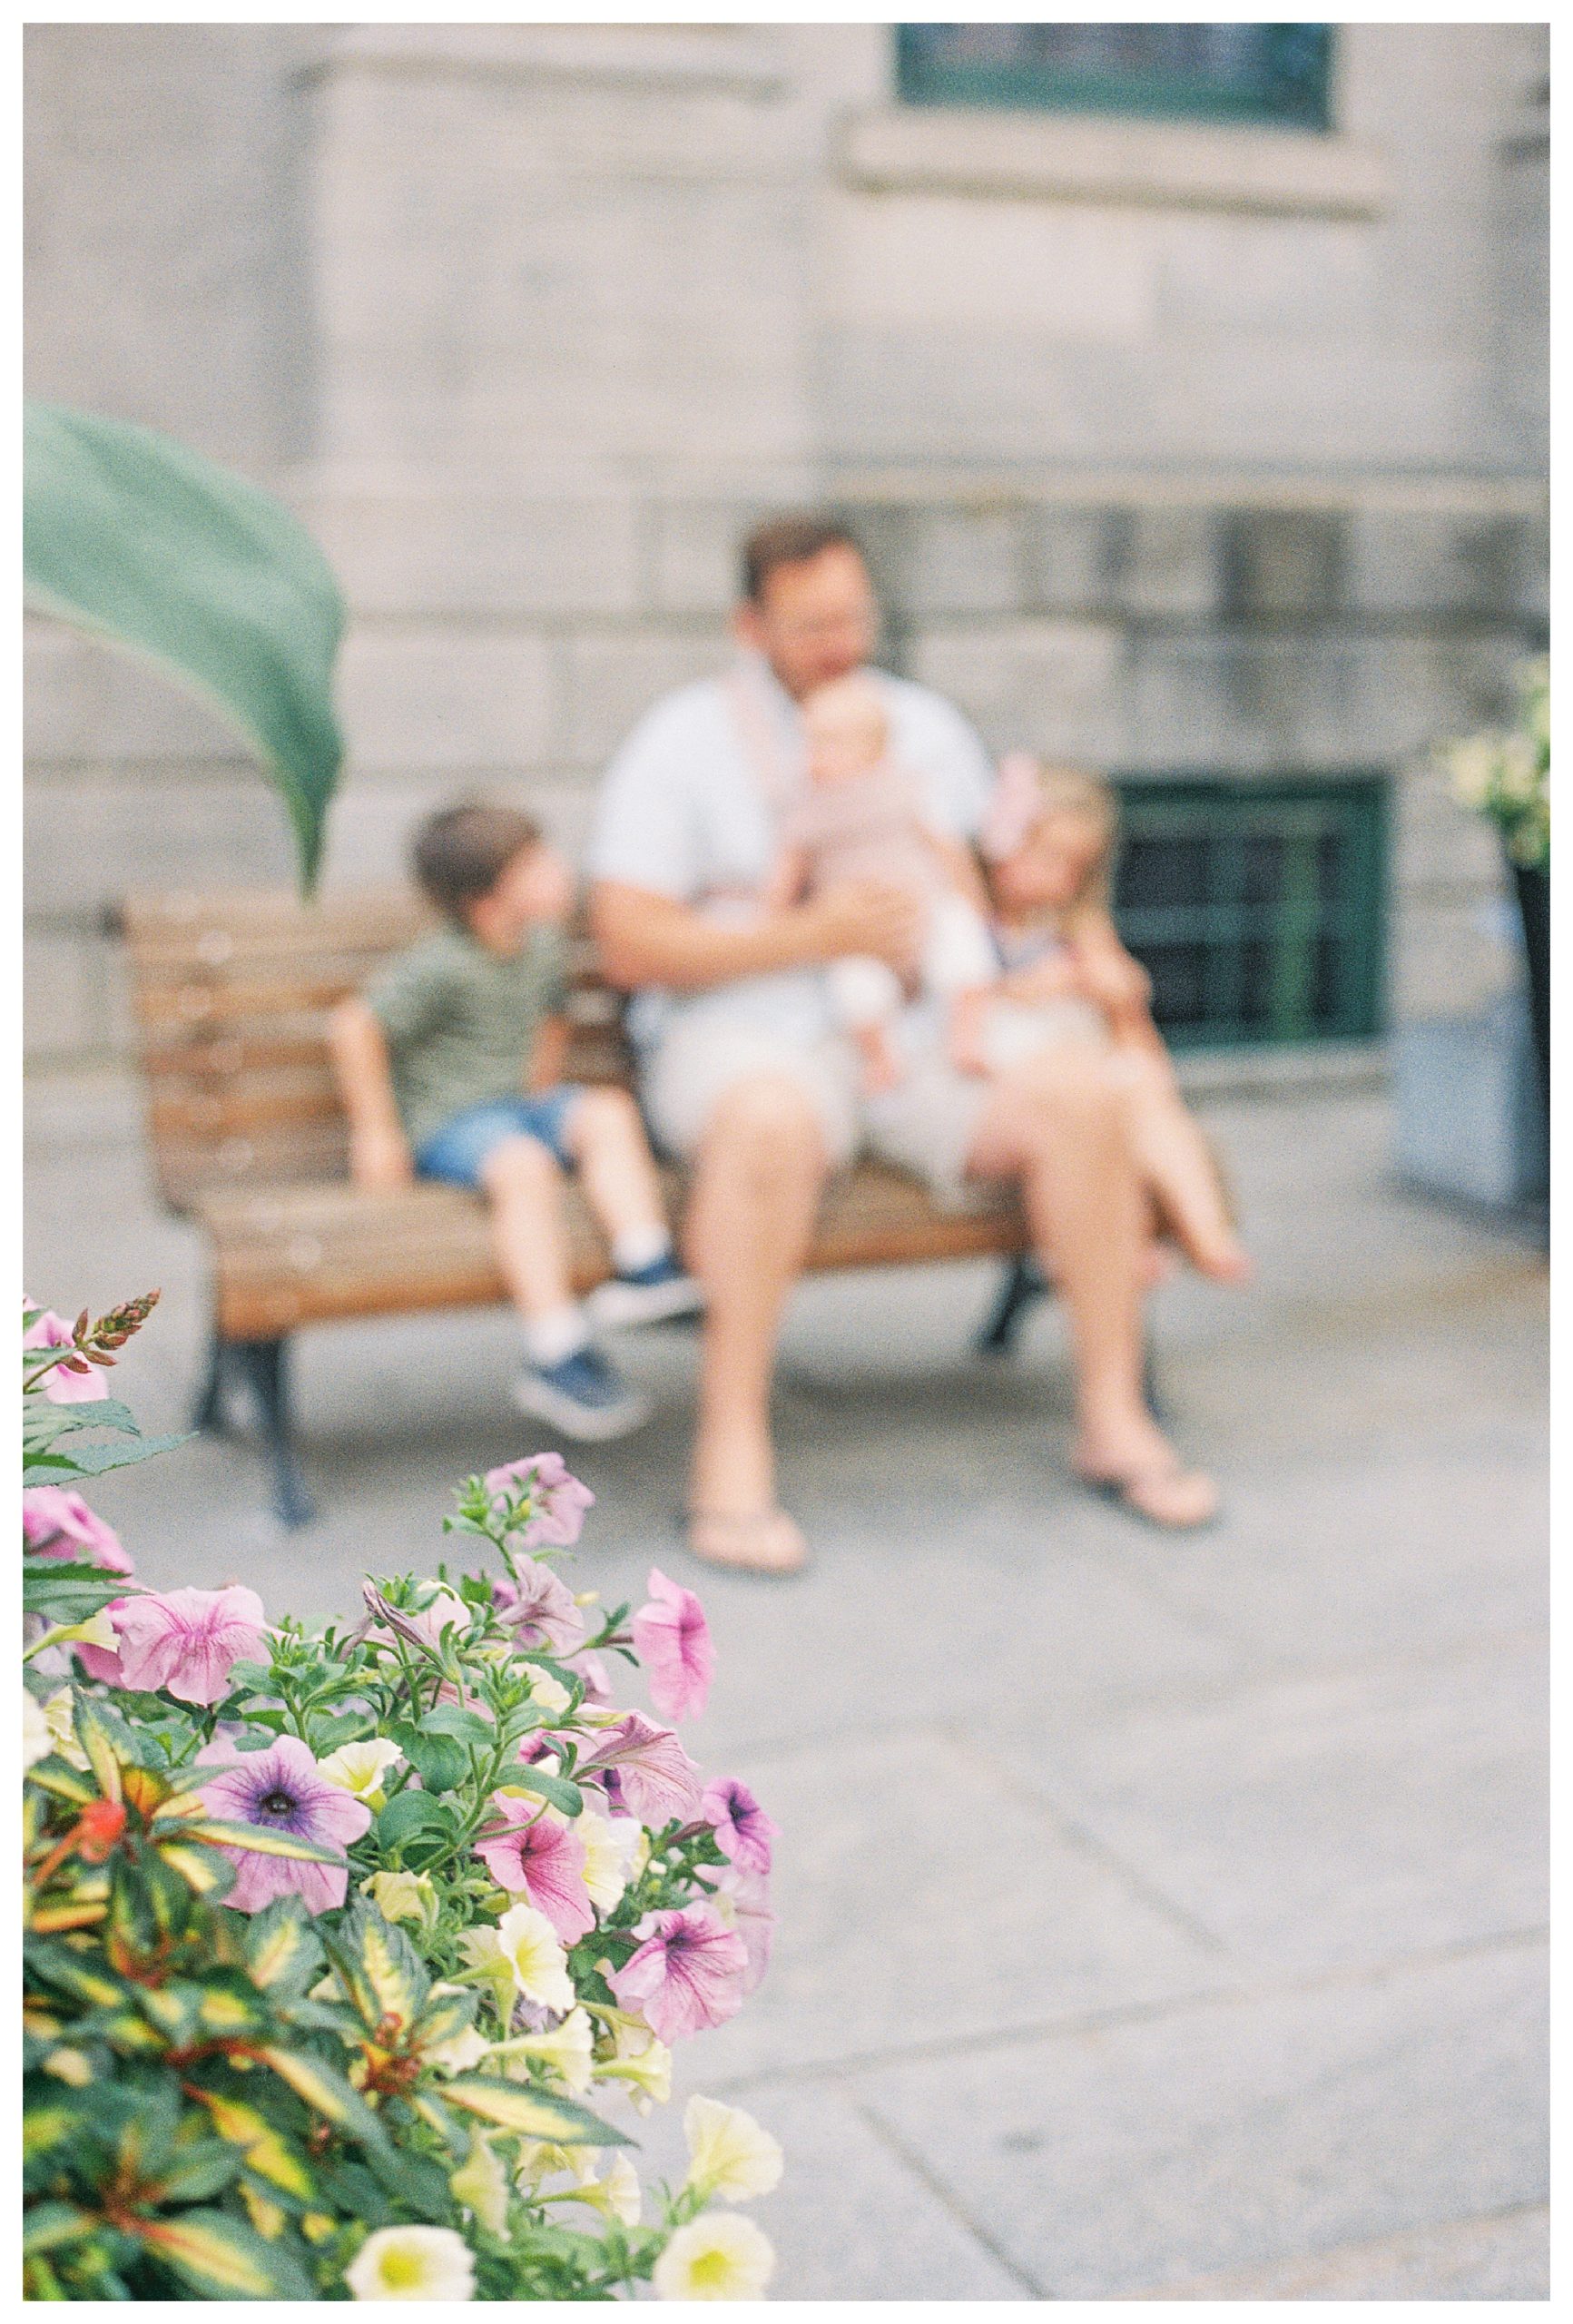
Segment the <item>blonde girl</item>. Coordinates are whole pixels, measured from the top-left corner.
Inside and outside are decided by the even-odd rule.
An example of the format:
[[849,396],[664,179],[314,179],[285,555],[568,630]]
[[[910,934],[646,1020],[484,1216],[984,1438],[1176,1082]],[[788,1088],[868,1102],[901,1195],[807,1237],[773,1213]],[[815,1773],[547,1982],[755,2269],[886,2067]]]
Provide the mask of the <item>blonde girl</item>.
[[1004,761],[978,841],[990,898],[1001,976],[985,993],[969,1000],[957,1030],[960,1063],[990,1076],[1014,1072],[1067,1039],[1109,1048],[1126,1088],[1136,1158],[1165,1228],[1173,1233],[1196,1268],[1216,1280],[1239,1283],[1250,1270],[1211,1151],[1183,1103],[1165,1047],[1152,1018],[1150,980],[1119,940],[1110,909],[1111,872],[1118,836],[1117,798],[1109,783],[1091,771],[1013,753]]

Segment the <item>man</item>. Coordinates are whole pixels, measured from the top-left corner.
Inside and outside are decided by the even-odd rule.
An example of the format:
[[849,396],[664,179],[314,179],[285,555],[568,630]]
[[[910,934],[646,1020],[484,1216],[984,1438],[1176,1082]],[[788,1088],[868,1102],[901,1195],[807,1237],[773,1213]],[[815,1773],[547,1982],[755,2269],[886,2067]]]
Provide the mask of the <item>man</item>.
[[[913,955],[919,907],[903,893],[870,881],[785,909],[761,909],[782,805],[803,778],[796,704],[865,664],[877,640],[878,607],[856,538],[833,520],[787,515],[757,527],[743,547],[743,596],[733,621],[743,660],[728,676],[681,690],[648,713],[609,769],[590,853],[593,924],[612,980],[638,992],[629,1025],[641,1059],[643,1098],[657,1141],[693,1167],[685,1240],[708,1303],[688,1534],[693,1554],[717,1563],[786,1572],[804,1561],[802,1534],[775,1500],[768,1398],[781,1313],[806,1255],[825,1177],[863,1142],[929,1177],[1018,1179],[1040,1253],[1053,1269],[1070,1311],[1078,1375],[1077,1472],[1162,1525],[1203,1522],[1214,1506],[1209,1481],[1185,1473],[1140,1396],[1143,1205],[1118,1092],[1101,1059],[1067,1048],[1011,1079],[984,1083],[957,1072],[937,1042],[913,1059],[899,1087],[873,1098],[861,1092],[855,1047],[830,1026],[820,971],[839,957],[870,954],[900,968]],[[920,778],[936,830],[963,839],[975,829],[991,774],[983,745],[953,707],[928,690],[882,675],[896,755]]]

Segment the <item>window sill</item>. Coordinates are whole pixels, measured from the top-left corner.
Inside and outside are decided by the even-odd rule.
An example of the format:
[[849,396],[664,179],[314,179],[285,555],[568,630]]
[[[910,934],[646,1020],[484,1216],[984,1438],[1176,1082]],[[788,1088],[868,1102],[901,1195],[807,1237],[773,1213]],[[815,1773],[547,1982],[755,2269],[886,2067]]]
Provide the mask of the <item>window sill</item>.
[[900,107],[854,114],[845,123],[840,162],[842,182],[861,192],[933,192],[1268,214],[1370,219],[1381,215],[1388,202],[1388,174],[1375,147],[1335,135],[1249,126],[1219,126],[945,107]]

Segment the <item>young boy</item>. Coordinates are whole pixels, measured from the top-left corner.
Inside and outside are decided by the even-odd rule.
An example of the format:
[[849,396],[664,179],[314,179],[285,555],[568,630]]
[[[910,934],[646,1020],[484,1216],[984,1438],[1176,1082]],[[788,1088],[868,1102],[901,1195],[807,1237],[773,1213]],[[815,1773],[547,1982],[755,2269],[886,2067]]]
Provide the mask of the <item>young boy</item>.
[[522,1319],[527,1362],[514,1392],[519,1404],[575,1439],[602,1440],[627,1433],[648,1419],[650,1410],[592,1343],[586,1315],[572,1296],[562,1200],[562,1173],[577,1170],[588,1205],[609,1239],[614,1273],[586,1302],[591,1318],[608,1326],[652,1321],[696,1309],[701,1293],[675,1263],[654,1164],[634,1100],[621,1089],[565,1085],[559,1078],[567,1039],[565,929],[575,901],[572,876],[529,816],[503,806],[465,803],[437,813],[418,832],[412,855],[417,881],[447,923],[392,961],[366,991],[334,1011],[329,1037],[351,1129],[351,1175],[357,1186],[387,1191],[427,1176],[485,1193],[500,1268]]

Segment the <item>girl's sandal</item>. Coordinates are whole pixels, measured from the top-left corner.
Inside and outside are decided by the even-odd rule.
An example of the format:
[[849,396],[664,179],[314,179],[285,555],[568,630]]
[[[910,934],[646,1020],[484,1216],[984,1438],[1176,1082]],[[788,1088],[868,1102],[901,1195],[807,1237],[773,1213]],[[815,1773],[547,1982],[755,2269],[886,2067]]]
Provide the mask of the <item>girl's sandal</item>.
[[1219,1514],[1219,1497],[1212,1481],[1198,1472],[1186,1471],[1177,1462],[1138,1469],[1121,1476],[1102,1477],[1077,1467],[1074,1473],[1084,1487],[1162,1531],[1195,1531],[1215,1523]]
[[717,1566],[772,1575],[785,1575],[800,1571],[807,1562],[807,1547],[801,1530],[786,1512],[774,1508],[748,1514],[689,1512],[687,1521],[687,1546],[694,1558]]

